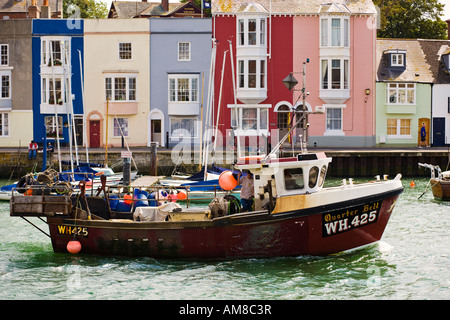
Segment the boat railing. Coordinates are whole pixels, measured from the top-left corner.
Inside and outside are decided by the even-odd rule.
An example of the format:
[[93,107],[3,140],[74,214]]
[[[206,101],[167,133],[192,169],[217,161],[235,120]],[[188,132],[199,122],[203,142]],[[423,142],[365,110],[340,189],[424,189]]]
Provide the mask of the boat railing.
[[[220,186],[211,184],[213,185],[204,185],[201,187],[206,187],[210,190],[205,195],[195,196],[198,191],[195,186],[169,186],[161,185],[141,186],[135,185],[137,186],[114,185],[106,186],[105,192],[108,198],[114,195],[114,200],[119,200],[128,201],[128,203],[135,203],[143,200],[138,195],[143,193],[147,197],[145,200],[152,201],[158,204],[162,202],[171,201],[175,202],[178,201],[185,203],[187,208],[191,207],[192,202],[198,202],[211,201],[217,197],[232,193],[232,191],[224,191]],[[181,192],[185,195],[182,197],[180,196]]]

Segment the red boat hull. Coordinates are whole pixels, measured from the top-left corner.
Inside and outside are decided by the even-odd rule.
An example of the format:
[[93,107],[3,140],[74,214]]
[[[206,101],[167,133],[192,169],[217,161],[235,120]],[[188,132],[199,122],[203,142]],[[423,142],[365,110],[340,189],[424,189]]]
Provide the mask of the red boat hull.
[[228,259],[262,257],[313,255],[327,255],[357,248],[380,240],[385,229],[395,203],[402,189],[398,189],[379,195],[325,206],[275,214],[260,212],[233,215],[207,221],[185,222],[116,222],[92,220],[76,220],[58,217],[47,217],[54,252],[67,252],[67,243],[75,237],[81,244],[81,254],[113,255],[118,256],[144,256],[156,258],[201,259]]

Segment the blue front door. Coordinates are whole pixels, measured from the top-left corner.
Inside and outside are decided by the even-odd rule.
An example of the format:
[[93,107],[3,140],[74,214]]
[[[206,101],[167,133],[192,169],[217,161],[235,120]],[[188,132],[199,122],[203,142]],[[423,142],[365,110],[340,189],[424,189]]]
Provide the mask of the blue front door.
[[445,118],[433,118],[433,146],[437,147],[446,145],[445,144]]

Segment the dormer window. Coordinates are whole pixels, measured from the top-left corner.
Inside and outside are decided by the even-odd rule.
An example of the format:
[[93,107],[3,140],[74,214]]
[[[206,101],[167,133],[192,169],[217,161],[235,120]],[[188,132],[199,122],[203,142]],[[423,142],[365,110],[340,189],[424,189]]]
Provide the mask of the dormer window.
[[406,67],[406,50],[401,50],[397,49],[393,50],[388,50],[384,53],[388,55],[388,59],[389,67],[404,68]]
[[445,69],[446,72],[450,72],[450,50],[449,48],[448,52],[447,52],[442,55],[442,59],[444,63]]
[[404,54],[391,54],[391,66],[403,67],[404,65]]

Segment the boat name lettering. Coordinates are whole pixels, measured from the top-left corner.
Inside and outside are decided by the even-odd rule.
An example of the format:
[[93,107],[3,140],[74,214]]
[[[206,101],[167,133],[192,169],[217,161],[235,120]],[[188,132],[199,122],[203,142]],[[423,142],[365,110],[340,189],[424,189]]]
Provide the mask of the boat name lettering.
[[347,231],[373,223],[377,222],[381,201],[377,201],[352,208],[330,213],[324,213],[322,216],[322,233],[323,237],[327,237]]
[[76,235],[86,237],[88,236],[88,228],[86,227],[75,226],[61,225],[57,225],[57,233],[60,235]]

